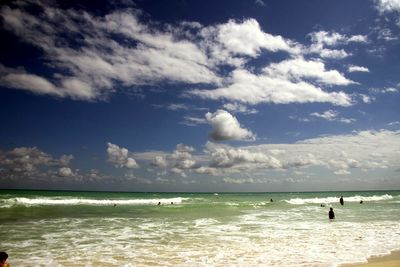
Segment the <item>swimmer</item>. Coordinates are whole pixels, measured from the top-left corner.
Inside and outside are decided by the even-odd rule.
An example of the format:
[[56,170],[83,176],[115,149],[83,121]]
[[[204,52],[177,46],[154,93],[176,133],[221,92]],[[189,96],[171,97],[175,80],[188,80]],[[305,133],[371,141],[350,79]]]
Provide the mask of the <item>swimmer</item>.
[[10,265],[6,262],[8,258],[8,254],[5,252],[0,252],[0,267],[9,267]]
[[329,219],[331,220],[335,219],[335,215],[333,209],[334,208],[330,208],[329,215]]

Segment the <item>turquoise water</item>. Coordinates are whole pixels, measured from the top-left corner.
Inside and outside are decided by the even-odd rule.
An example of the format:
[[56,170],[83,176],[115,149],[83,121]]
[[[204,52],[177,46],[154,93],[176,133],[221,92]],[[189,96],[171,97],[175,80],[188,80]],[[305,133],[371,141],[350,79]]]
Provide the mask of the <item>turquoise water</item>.
[[[365,261],[368,256],[387,253],[400,247],[400,191],[352,192],[272,193],[118,193],[95,192],[20,191],[0,190],[0,249],[8,252],[12,266],[336,266],[342,263]],[[333,222],[328,219],[329,206],[334,208],[336,218]],[[339,196],[344,196],[345,206],[339,204]]]

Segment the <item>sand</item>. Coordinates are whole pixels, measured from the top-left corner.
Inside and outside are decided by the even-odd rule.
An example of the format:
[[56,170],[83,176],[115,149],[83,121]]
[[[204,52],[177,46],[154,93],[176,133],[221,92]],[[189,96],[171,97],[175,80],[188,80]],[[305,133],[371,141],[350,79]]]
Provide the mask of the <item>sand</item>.
[[368,263],[361,264],[357,264],[343,265],[343,267],[345,266],[352,267],[400,267],[400,251],[394,251],[389,255],[378,257],[372,257],[368,259]]

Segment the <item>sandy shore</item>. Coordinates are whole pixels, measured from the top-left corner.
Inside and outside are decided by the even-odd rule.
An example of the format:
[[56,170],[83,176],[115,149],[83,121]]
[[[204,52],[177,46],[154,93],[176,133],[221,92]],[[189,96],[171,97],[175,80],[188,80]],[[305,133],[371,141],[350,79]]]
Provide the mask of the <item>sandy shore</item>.
[[346,267],[344,266],[351,267],[400,267],[400,251],[395,251],[390,254],[390,255],[378,257],[372,257],[368,259],[368,263],[360,264],[340,265],[344,267]]

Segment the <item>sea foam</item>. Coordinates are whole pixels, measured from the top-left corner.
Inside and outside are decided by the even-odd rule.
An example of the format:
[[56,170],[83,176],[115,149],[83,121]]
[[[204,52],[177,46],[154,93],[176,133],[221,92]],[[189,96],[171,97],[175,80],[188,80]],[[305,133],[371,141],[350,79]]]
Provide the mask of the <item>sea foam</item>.
[[[296,205],[311,204],[323,204],[321,203],[327,204],[339,202],[339,197],[326,197],[324,198],[293,198],[289,200],[283,200],[286,202],[290,204]],[[393,195],[384,194],[386,195],[376,196],[378,195],[370,196],[360,196],[358,195],[344,198],[345,202],[352,202],[369,201],[384,201],[393,199]]]
[[122,205],[156,205],[159,203],[162,205],[174,203],[175,204],[181,204],[186,198],[179,197],[171,198],[165,198],[143,199],[101,199],[79,198],[61,198],[59,197],[55,198],[47,197],[37,198],[33,198],[17,197],[4,200],[0,204],[0,208],[7,208],[11,207],[15,205],[30,206],[51,205],[92,205],[99,206]]

